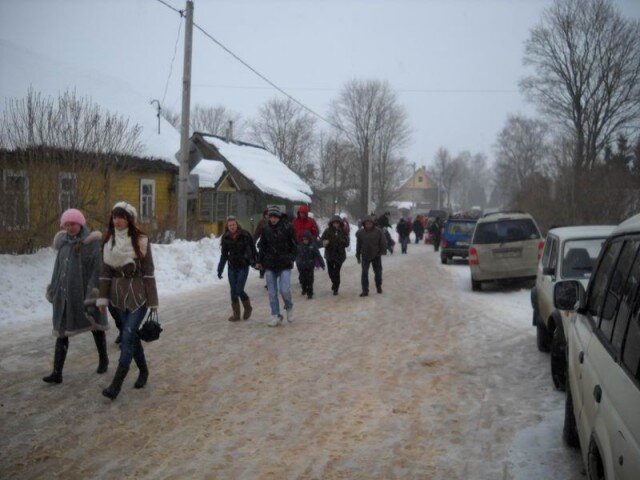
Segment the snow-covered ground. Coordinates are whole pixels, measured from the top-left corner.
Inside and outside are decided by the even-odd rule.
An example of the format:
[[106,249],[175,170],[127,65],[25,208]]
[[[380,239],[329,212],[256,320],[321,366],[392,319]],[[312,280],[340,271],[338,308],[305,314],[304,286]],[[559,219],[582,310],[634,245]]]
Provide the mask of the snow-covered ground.
[[[0,326],[33,322],[51,314],[51,305],[45,300],[45,290],[50,280],[57,253],[51,248],[44,248],[32,255],[0,255]],[[218,280],[216,271],[220,256],[219,239],[211,237],[195,242],[177,240],[168,245],[153,244],[153,251],[158,291],[161,298],[205,287],[211,287],[217,284],[226,285],[226,279]],[[353,255],[355,251],[355,237],[356,225],[351,225],[351,237],[352,247],[348,254]],[[328,219],[317,219],[322,232],[327,225]],[[252,269],[251,275],[258,275]]]

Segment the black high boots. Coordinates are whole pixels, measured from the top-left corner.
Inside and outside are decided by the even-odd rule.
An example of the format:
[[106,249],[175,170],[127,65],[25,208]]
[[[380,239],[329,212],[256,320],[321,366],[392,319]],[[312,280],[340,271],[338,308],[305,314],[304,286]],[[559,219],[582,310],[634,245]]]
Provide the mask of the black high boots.
[[235,322],[240,320],[241,311],[240,306],[240,302],[237,298],[236,300],[232,300],[232,314],[228,319],[228,321]]
[[247,320],[250,318],[252,311],[252,307],[249,296],[246,299],[242,300],[242,304],[244,308],[243,316],[243,320]]
[[143,354],[140,358],[134,358],[137,366],[139,370],[139,374],[137,379],[134,385],[134,388],[139,389],[143,388],[146,384],[148,379],[149,373],[148,367],[146,361],[146,359]]
[[43,377],[43,381],[47,383],[54,383],[58,384],[62,383],[62,372],[68,349],[69,342],[68,337],[56,338],[53,371],[49,376]]
[[92,331],[92,332],[99,356],[99,364],[97,368],[96,373],[101,374],[105,373],[107,370],[109,362],[107,350],[106,335],[104,331]]
[[114,377],[110,386],[102,391],[102,394],[106,397],[115,400],[120,392],[123,382],[129,370],[128,366],[124,367],[119,365],[115,373]]

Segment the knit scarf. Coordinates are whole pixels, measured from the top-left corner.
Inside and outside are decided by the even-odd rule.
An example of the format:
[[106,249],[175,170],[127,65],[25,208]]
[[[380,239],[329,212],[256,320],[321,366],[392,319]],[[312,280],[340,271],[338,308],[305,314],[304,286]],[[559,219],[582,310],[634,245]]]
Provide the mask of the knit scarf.
[[103,256],[104,263],[114,268],[121,267],[129,263],[135,263],[136,255],[135,251],[133,247],[132,240],[128,233],[128,229],[119,230],[115,229],[114,240],[115,238],[115,245],[112,245],[111,239],[104,245]]

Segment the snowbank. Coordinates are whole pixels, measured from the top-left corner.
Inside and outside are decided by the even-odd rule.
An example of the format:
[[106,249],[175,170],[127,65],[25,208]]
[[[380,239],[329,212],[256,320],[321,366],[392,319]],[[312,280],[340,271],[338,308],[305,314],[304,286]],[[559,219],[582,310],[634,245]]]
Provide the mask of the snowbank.
[[[46,301],[44,293],[52,273],[56,254],[52,248],[45,248],[32,255],[0,255],[0,326],[35,321],[51,314],[51,305]],[[216,269],[220,257],[219,238],[205,238],[197,242],[193,242],[177,240],[168,245],[153,245],[154,262],[156,267],[156,276],[160,299],[160,308],[162,308],[162,297],[216,284],[226,284],[226,280],[217,280]]]

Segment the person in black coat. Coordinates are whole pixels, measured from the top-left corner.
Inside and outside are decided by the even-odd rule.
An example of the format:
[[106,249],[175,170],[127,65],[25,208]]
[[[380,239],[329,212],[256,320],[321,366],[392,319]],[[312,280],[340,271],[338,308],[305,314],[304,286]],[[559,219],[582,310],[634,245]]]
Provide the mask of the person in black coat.
[[441,222],[439,218],[436,218],[430,225],[428,230],[429,232],[430,240],[434,247],[434,250],[437,252],[439,249],[441,238]]
[[407,247],[410,240],[411,224],[403,218],[401,218],[396,226],[396,230],[399,236],[399,240],[401,245],[401,250],[402,254],[407,254]]
[[227,320],[236,321],[240,320],[240,300],[244,308],[243,319],[248,320],[252,312],[252,308],[250,300],[244,289],[248,277],[249,267],[256,264],[257,255],[252,235],[247,231],[242,229],[235,217],[231,216],[227,218],[226,230],[221,239],[221,255],[217,270],[219,279],[222,279],[223,270],[227,263],[228,278],[230,286],[231,301],[233,314]]
[[361,284],[362,290],[361,297],[368,297],[369,289],[369,281],[368,276],[369,266],[373,267],[376,290],[380,295],[382,292],[382,267],[381,256],[386,253],[386,243],[384,235],[380,229],[376,227],[372,218],[368,217],[363,220],[363,226],[356,234],[356,258],[357,262],[362,264]]
[[280,313],[280,307],[278,299],[278,288],[284,301],[287,319],[290,323],[294,321],[291,288],[291,270],[297,254],[297,244],[294,230],[290,223],[281,220],[281,213],[278,206],[272,206],[268,208],[269,223],[263,232],[258,244],[258,261],[257,268],[264,269],[269,295],[272,317],[268,325],[274,327],[280,325],[283,317]]
[[325,256],[328,273],[332,283],[332,287],[333,295],[337,295],[340,284],[340,275],[341,267],[346,259],[346,250],[349,246],[350,240],[348,233],[345,230],[342,219],[336,215],[331,220],[327,229],[325,229],[320,238],[322,245],[325,249]]
[[302,243],[298,244],[297,251],[296,264],[299,274],[299,280],[302,287],[302,294],[306,295],[310,300],[313,296],[314,270],[317,264],[324,270],[325,264],[310,231],[304,231],[303,236]]
[[424,228],[421,221],[421,216],[416,216],[416,218],[413,223],[413,230],[415,234],[415,243],[418,244],[423,237],[424,235]]

